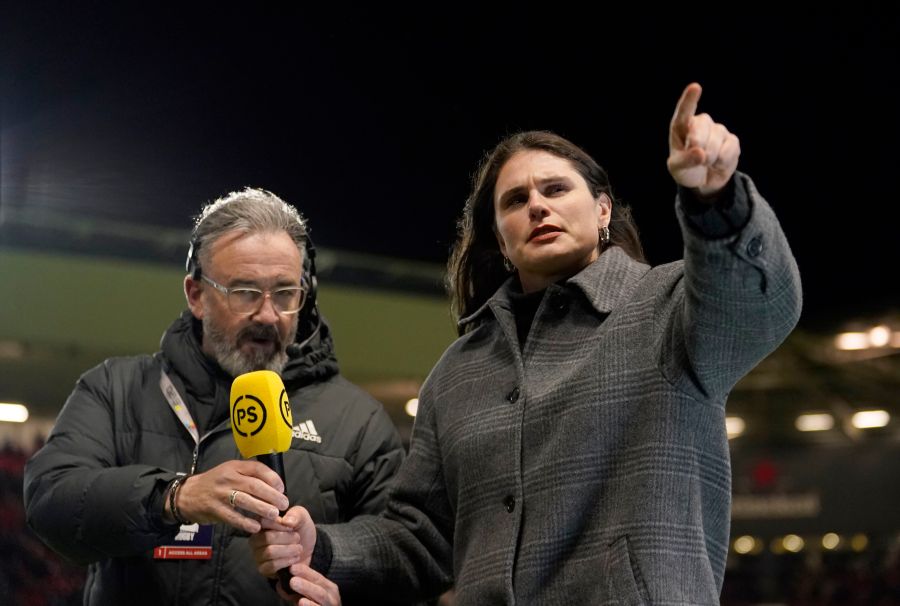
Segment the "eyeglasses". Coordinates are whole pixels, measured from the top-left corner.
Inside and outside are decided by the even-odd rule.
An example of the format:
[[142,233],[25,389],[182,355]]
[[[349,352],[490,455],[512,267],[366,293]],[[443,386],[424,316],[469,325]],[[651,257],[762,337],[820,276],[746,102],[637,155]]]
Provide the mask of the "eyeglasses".
[[241,315],[250,315],[256,313],[260,308],[266,296],[270,298],[276,311],[281,314],[294,314],[300,311],[305,301],[307,289],[302,286],[281,287],[273,290],[262,290],[252,287],[225,287],[202,274],[201,279],[207,282],[224,295],[229,309],[233,313]]

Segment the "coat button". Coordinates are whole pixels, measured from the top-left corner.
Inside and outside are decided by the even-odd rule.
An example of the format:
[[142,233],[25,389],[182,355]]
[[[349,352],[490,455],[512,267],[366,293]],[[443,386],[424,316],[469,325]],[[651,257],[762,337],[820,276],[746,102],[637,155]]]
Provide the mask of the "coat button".
[[763,247],[762,240],[762,236],[754,236],[748,243],[746,249],[747,254],[751,257],[755,257],[759,255],[762,251]]
[[503,500],[503,504],[507,511],[507,512],[512,513],[515,508],[515,498],[511,495],[507,495]]
[[514,403],[518,400],[520,393],[519,387],[515,387],[514,389],[507,394],[506,398],[509,403]]

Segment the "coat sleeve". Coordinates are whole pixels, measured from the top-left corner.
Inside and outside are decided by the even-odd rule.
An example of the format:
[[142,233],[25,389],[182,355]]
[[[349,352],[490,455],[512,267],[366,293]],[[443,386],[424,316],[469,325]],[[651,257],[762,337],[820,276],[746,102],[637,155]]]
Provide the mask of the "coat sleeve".
[[733,385],[783,341],[798,322],[802,304],[802,294],[798,269],[784,234],[772,210],[746,175],[735,173],[735,195],[746,196],[749,204],[749,218],[738,232],[724,237],[710,237],[697,229],[696,223],[687,219],[681,199],[676,207],[684,238],[684,277],[675,288],[676,305],[665,334],[666,344],[662,349],[661,367],[669,380],[699,399],[723,402]]
[[416,417],[410,451],[393,481],[383,516],[362,515],[345,524],[317,526],[320,540],[329,544],[330,563],[321,571],[340,586],[342,596],[349,599],[368,596],[372,600],[372,588],[378,588],[391,598],[387,601],[410,601],[438,595],[452,584],[452,551],[453,515],[447,496],[435,429],[435,420],[429,380],[425,382],[420,394],[419,413]]
[[116,447],[120,438],[116,416],[122,412],[123,403],[114,401],[128,391],[115,388],[111,377],[113,364],[126,362],[106,362],[83,375],[65,404],[46,443],[25,466],[24,495],[27,523],[51,548],[74,562],[85,564],[107,558],[137,555],[174,536],[178,525],[165,525],[161,519],[161,496],[167,484],[177,475],[173,472],[146,465],[120,465],[121,454]]

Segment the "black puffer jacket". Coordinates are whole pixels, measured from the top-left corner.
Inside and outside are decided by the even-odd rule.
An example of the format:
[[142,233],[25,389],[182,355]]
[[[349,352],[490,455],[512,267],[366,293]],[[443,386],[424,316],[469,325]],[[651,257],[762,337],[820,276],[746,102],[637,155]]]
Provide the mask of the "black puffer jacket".
[[[62,410],[46,445],[27,464],[24,485],[28,523],[47,544],[72,561],[90,565],[84,604],[222,605],[283,603],[256,569],[245,535],[223,525],[214,526],[212,560],[153,560],[153,547],[170,542],[179,528],[161,521],[162,491],[178,472],[189,471],[195,444],[162,395],[159,382],[164,367],[201,428],[197,472],[203,472],[227,460],[240,458],[231,433],[228,408],[231,378],[201,352],[196,320],[186,311],[165,333],[157,355],[110,359],[83,375]],[[284,459],[289,502],[305,506],[317,522],[340,522],[360,514],[381,512],[385,503],[388,483],[404,456],[396,430],[380,404],[339,375],[327,324],[323,322],[317,334],[304,347],[291,346],[294,354],[282,374],[290,399],[295,427],[310,419],[322,441],[295,437]]]

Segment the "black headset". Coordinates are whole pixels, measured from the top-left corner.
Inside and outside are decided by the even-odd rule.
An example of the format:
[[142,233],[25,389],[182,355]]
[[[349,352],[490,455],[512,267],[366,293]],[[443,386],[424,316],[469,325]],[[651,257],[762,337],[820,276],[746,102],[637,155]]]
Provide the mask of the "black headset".
[[[305,237],[302,279],[307,281],[307,292],[305,302],[299,314],[297,335],[306,335],[302,341],[293,344],[288,347],[288,354],[292,356],[300,355],[303,346],[319,332],[322,320],[317,305],[317,283],[315,259],[316,250],[313,242],[307,231]],[[185,265],[186,271],[195,281],[200,280],[202,269],[199,262],[200,241],[193,235],[190,241]]]

